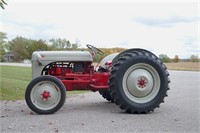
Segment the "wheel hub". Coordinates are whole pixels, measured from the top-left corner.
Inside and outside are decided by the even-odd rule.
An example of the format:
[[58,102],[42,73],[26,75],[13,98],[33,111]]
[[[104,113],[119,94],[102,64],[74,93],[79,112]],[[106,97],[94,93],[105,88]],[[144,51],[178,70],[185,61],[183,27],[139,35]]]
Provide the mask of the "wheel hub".
[[137,84],[139,88],[143,88],[146,87],[147,82],[145,78],[140,78],[142,79],[139,79]]
[[47,99],[51,97],[50,92],[45,90],[41,95],[43,100],[49,100]]
[[144,69],[134,69],[136,70],[132,70],[129,74],[127,78],[126,85],[129,92],[134,96],[140,98],[147,96],[152,91],[153,87],[153,82],[154,84],[153,78],[149,71],[148,71]]

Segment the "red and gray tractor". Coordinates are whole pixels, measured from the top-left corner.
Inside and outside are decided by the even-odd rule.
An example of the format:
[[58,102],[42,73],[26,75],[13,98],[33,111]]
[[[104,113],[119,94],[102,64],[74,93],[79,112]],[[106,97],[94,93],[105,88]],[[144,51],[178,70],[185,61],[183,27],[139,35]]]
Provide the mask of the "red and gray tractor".
[[52,114],[59,110],[64,104],[66,100],[66,91],[81,90],[90,90],[94,92],[99,91],[100,95],[108,101],[113,102],[128,113],[147,113],[152,111],[162,103],[167,95],[167,91],[169,90],[169,74],[166,67],[158,57],[149,51],[142,49],[129,49],[119,53],[111,54],[102,59],[98,66],[94,67],[93,59],[96,54],[105,54],[101,50],[91,45],[87,44],[86,46],[91,50],[87,51],[37,51],[32,54],[32,80],[27,87],[25,94],[25,99],[27,104],[31,110],[38,114]]

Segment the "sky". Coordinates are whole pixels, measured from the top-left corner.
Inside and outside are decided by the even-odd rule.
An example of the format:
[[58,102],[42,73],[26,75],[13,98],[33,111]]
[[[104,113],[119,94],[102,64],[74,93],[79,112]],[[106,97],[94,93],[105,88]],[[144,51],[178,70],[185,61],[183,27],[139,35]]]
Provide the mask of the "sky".
[[160,3],[159,0],[137,0],[130,2],[132,0],[100,0],[81,1],[79,0],[59,0],[55,1],[47,0],[9,0],[4,10],[0,9],[0,15],[1,19],[0,24],[0,31],[7,33],[8,40],[10,40],[18,36],[34,39],[39,39],[48,40],[52,38],[67,38],[71,43],[78,42],[84,49],[86,44],[91,44],[99,48],[111,48],[115,47],[126,48],[143,48],[149,50],[157,55],[161,54],[165,54],[172,58],[177,55],[181,58],[188,58],[192,55],[198,55],[200,58],[200,2],[197,0],[164,0]]

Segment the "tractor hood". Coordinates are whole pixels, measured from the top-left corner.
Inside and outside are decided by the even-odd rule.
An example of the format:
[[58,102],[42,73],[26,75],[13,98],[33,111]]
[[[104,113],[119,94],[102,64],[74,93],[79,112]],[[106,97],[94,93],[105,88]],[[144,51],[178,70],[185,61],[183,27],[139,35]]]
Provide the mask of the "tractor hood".
[[87,61],[91,62],[93,61],[92,54],[91,56],[90,52],[86,51],[37,51],[32,54],[32,62],[36,61],[37,62],[42,63],[42,61]]

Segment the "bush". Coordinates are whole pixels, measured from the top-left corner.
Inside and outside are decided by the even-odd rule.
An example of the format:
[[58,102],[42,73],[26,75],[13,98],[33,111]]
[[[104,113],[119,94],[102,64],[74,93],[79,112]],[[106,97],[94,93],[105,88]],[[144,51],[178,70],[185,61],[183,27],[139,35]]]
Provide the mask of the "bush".
[[168,56],[164,54],[160,54],[159,57],[159,58],[162,62],[167,63],[171,62],[171,60]]

